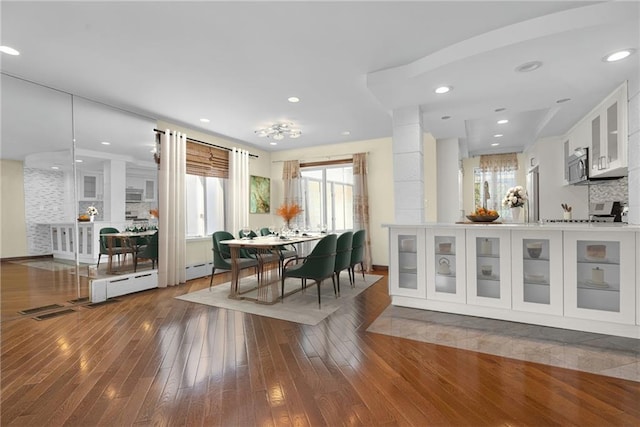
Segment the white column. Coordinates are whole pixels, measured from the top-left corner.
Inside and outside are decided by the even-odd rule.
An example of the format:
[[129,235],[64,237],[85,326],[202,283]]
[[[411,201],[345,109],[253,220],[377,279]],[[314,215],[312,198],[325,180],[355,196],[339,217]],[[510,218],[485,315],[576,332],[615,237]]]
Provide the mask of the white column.
[[395,208],[395,222],[399,224],[416,224],[423,223],[425,218],[424,207],[424,177],[423,154],[423,133],[421,112],[419,106],[413,106],[393,110],[393,165]]
[[437,181],[438,185],[437,200],[437,218],[438,222],[454,222],[460,219],[460,206],[459,161],[459,144],[457,138],[436,140],[437,148]]
[[103,188],[104,212],[103,220],[113,222],[111,223],[125,222],[126,179],[126,162],[121,160],[106,160],[103,164],[104,177]]
[[629,81],[628,92],[629,101],[628,104],[628,187],[629,191],[628,196],[629,209],[628,220],[630,224],[640,225],[640,190],[640,157],[640,90],[637,78],[634,84]]

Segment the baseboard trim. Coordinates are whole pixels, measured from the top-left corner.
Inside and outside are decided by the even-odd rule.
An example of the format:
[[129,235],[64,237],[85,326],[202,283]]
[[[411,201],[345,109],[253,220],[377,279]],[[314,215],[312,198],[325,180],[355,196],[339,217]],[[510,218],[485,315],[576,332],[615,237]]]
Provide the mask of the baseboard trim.
[[23,261],[32,260],[53,258],[53,254],[47,254],[45,255],[38,255],[24,256],[16,257],[0,258],[0,262],[8,262]]

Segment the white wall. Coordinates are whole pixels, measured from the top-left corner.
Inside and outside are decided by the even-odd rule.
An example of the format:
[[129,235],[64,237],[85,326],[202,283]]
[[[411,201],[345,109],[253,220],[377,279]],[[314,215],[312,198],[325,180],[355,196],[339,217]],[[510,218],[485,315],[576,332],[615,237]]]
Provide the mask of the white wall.
[[438,164],[439,160],[438,145],[436,139],[429,133],[424,133],[423,138],[424,179],[423,177],[425,203],[424,210],[425,222],[435,222],[438,220],[439,192]]
[[24,200],[24,188],[23,163],[19,161],[7,160],[0,159],[0,193],[2,196],[0,199],[0,259],[27,256],[28,254],[27,245]]
[[[321,161],[349,158],[355,153],[368,152],[368,182],[370,209],[370,226],[372,249],[372,261],[374,265],[382,265],[387,266],[389,262],[388,245],[388,228],[382,228],[382,224],[394,223],[394,203],[392,167],[393,162],[391,138],[378,139],[299,149],[294,149],[272,153],[271,177],[272,181],[272,198],[271,202],[274,209],[283,202],[283,192],[282,169],[284,160]],[[281,224],[282,220],[275,216],[273,217],[274,224]]]
[[565,203],[572,207],[572,219],[588,219],[588,186],[564,185],[564,169],[565,165],[563,141],[566,139],[559,137],[540,139],[524,154],[525,158],[524,163],[530,170],[532,162],[539,167],[539,185],[540,219],[563,219],[563,210],[560,204]]
[[437,222],[454,222],[460,219],[459,200],[459,150],[458,139],[454,138],[450,139],[437,140],[437,179],[436,183],[437,187]]

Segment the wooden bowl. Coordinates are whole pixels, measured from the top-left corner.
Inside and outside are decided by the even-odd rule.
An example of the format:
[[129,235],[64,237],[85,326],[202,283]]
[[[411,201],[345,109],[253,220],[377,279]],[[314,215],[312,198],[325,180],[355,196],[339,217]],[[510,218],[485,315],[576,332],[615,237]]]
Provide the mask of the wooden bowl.
[[470,221],[475,222],[483,222],[487,223],[488,222],[492,222],[499,218],[499,214],[493,215],[478,215],[472,214],[466,216]]

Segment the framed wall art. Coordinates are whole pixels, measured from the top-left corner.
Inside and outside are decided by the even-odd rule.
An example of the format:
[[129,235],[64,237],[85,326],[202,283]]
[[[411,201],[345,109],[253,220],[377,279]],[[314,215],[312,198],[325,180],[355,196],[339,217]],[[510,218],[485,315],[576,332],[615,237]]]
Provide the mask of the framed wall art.
[[270,213],[270,178],[251,175],[250,178],[250,213]]

